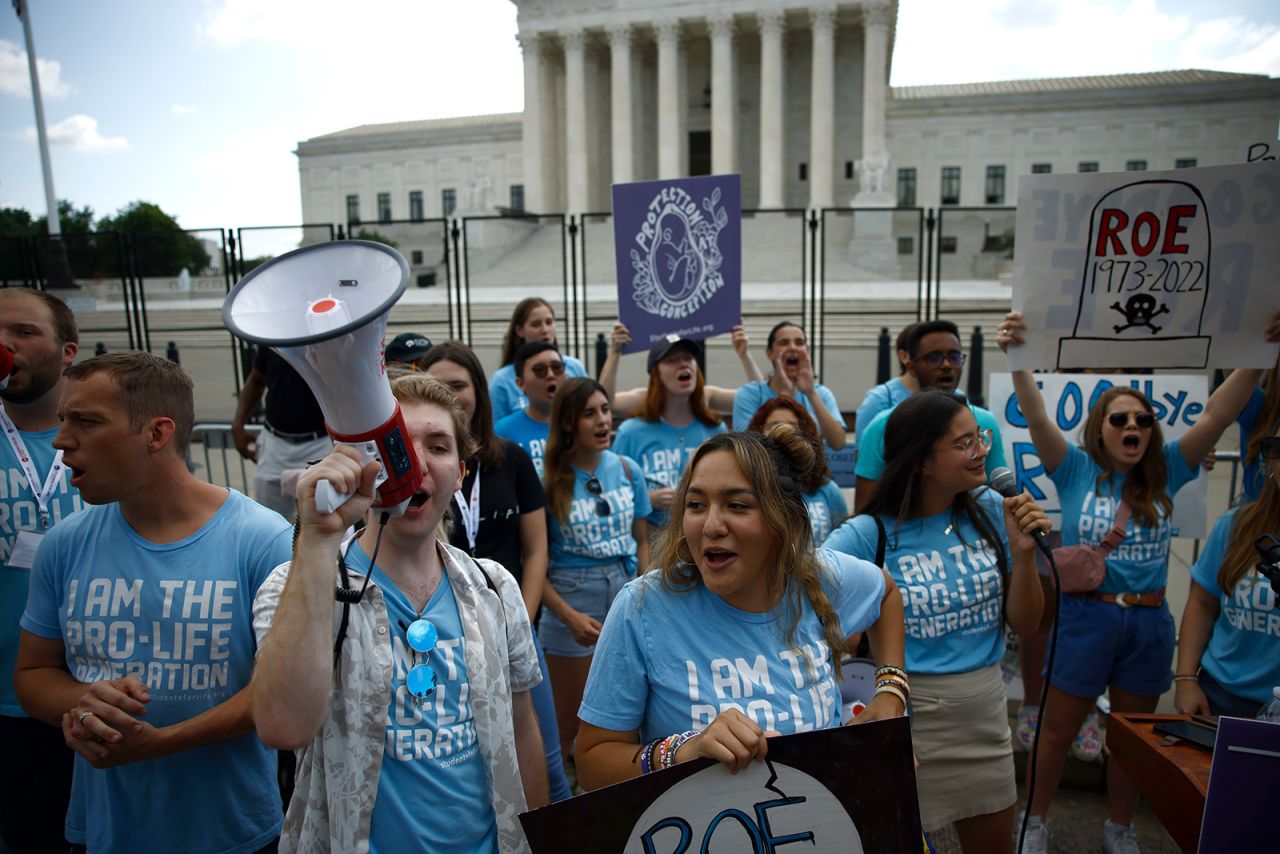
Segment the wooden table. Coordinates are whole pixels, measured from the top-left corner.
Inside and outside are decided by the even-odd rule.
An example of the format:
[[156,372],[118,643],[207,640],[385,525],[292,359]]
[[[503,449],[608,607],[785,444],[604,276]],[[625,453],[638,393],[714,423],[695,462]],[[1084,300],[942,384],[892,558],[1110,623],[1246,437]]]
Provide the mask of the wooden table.
[[1211,753],[1183,744],[1161,746],[1164,737],[1153,732],[1154,725],[1167,721],[1186,721],[1186,715],[1137,714],[1113,713],[1108,716],[1106,743],[1112,757],[1139,790],[1170,835],[1183,851],[1193,854],[1197,848],[1212,758]]

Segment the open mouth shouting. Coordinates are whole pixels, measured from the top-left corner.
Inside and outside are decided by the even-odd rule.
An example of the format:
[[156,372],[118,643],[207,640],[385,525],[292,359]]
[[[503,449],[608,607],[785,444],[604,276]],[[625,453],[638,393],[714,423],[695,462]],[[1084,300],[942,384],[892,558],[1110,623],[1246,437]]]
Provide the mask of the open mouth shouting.
[[705,569],[715,571],[723,569],[727,566],[737,557],[736,553],[721,547],[708,547],[703,550],[702,555]]
[[430,495],[424,491],[420,490],[412,495],[406,512],[412,512],[420,510],[430,499]]
[[1131,451],[1137,451],[1141,446],[1141,437],[1135,433],[1125,434],[1122,440],[1122,444],[1125,449]]

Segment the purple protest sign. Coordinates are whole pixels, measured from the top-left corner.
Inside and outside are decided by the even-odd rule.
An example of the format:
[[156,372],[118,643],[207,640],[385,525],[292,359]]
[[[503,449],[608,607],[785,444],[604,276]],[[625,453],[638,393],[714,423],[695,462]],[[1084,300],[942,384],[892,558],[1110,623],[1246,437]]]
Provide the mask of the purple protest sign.
[[741,176],[733,174],[613,185],[612,191],[618,280],[619,319],[630,331],[631,341],[624,352],[644,351],[667,334],[698,340],[729,332],[741,317]]

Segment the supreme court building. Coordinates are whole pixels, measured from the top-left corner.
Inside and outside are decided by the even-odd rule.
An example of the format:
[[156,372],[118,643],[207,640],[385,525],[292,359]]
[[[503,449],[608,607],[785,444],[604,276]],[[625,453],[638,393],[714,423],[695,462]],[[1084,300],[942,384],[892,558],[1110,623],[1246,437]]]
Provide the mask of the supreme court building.
[[1250,143],[1276,140],[1280,109],[1280,78],[1198,70],[986,83],[946,82],[930,86],[889,87],[898,3],[881,0],[516,0],[525,108],[523,113],[364,125],[301,141],[297,148],[304,219],[308,222],[374,223],[510,209],[537,212],[609,211],[611,183],[712,173],[741,172],[745,208],[1000,206],[1015,204],[1017,175],[1035,172],[1151,170],[1241,162]]

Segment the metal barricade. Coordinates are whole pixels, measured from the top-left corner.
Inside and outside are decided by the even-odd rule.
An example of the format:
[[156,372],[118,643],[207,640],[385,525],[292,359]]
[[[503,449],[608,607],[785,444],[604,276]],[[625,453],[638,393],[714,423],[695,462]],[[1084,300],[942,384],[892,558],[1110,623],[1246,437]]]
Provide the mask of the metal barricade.
[[[192,470],[207,482],[236,489],[252,497],[253,464],[245,460],[236,449],[230,423],[199,423],[194,426],[192,433],[192,447],[188,452],[189,464],[194,453],[194,446],[199,443],[203,457],[203,472],[199,471],[199,464],[192,465]],[[262,429],[261,425],[250,424],[245,427],[255,438]]]

